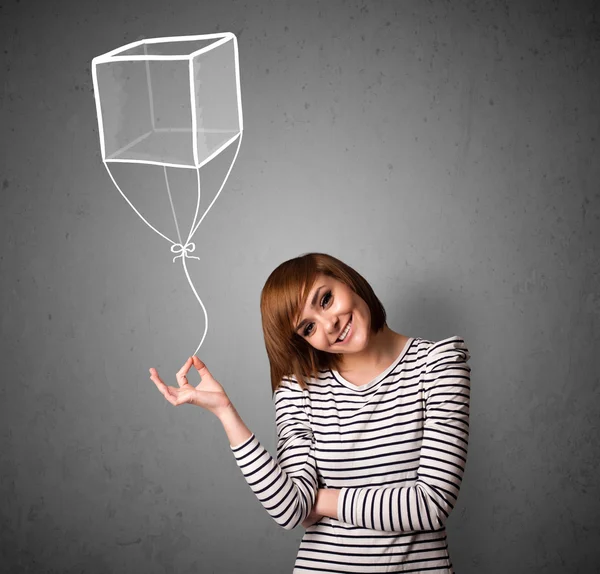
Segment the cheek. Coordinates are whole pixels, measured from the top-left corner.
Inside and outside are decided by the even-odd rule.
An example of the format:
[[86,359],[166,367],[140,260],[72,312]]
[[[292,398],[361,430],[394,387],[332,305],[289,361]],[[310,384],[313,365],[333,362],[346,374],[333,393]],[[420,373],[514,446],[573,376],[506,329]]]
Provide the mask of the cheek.
[[365,332],[369,330],[370,323],[368,314],[363,310],[361,309],[360,319],[359,320],[357,324],[358,329],[357,333],[358,333],[362,336],[364,336]]

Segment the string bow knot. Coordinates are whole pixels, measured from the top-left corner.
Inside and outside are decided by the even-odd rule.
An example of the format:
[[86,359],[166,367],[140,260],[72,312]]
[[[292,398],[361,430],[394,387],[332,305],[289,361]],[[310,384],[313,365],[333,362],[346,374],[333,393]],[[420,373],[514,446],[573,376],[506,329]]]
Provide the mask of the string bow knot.
[[174,253],[180,253],[173,258],[173,263],[178,257],[185,258],[194,258],[199,260],[201,258],[187,254],[195,251],[195,243],[189,242],[184,245],[180,243],[173,244],[171,247],[171,251]]

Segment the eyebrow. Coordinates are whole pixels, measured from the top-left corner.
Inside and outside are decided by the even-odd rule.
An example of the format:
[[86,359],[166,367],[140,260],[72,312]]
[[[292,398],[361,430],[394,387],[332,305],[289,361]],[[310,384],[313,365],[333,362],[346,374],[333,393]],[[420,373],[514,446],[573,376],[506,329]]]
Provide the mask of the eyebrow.
[[[317,290],[314,295],[311,302],[311,307],[314,307],[321,289],[327,285],[321,285]],[[306,322],[307,324],[307,319],[305,319],[299,323],[296,327],[295,331],[297,332]]]

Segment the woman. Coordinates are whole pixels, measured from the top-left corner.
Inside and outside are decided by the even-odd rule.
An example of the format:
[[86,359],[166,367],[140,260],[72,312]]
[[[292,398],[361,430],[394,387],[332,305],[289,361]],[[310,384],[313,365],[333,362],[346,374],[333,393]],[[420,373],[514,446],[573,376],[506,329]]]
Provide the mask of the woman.
[[[191,403],[213,412],[223,424],[236,462],[259,501],[278,524],[288,530],[301,524],[306,528],[296,559],[294,573],[317,572],[453,572],[446,539],[445,522],[457,499],[467,457],[470,389],[469,352],[463,340],[456,336],[436,342],[402,335],[388,328],[385,310],[366,280],[352,268],[332,256],[312,252],[283,263],[269,276],[261,295],[262,326],[270,367],[278,436],[276,461],[243,422],[225,392],[198,357],[190,357],[176,376],[180,388],[166,386],[153,368],[150,377],[172,405]],[[193,363],[199,372],[202,382],[194,389],[185,378]]]

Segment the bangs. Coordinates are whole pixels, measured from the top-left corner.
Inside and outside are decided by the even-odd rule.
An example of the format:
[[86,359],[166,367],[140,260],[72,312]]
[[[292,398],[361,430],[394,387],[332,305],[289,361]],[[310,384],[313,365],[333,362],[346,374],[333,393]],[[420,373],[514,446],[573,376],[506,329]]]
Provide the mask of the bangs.
[[296,327],[298,323],[312,287],[316,279],[318,273],[316,269],[301,269],[296,277],[289,277],[284,288],[284,297],[286,301],[286,316],[289,338],[293,339],[296,334]]

